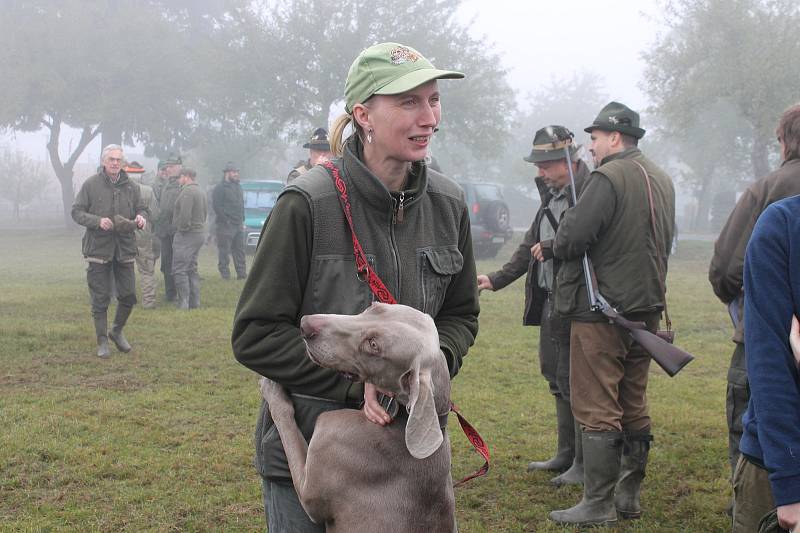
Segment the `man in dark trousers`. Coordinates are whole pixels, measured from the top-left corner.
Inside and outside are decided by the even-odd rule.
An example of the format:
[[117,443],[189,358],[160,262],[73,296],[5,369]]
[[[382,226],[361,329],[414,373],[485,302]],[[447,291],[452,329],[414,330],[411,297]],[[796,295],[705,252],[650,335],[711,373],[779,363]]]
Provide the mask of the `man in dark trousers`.
[[218,269],[223,279],[230,279],[229,261],[232,256],[237,279],[246,279],[246,274],[244,221],[245,217],[243,192],[240,183],[239,170],[232,162],[228,162],[223,170],[223,181],[214,187],[212,195],[212,205],[215,217],[218,253]]
[[541,206],[518,248],[507,263],[499,270],[477,278],[479,289],[500,290],[527,273],[525,289],[526,295],[523,325],[540,325],[539,356],[540,368],[555,399],[557,426],[557,450],[555,456],[546,461],[529,463],[527,471],[544,470],[562,472],[551,481],[557,485],[583,483],[583,462],[580,439],[580,427],[575,424],[570,405],[569,380],[569,321],[560,319],[553,314],[553,282],[557,266],[552,253],[552,243],[562,216],[572,201],[569,169],[564,148],[569,150],[578,194],[589,174],[589,169],[583,161],[577,158],[577,148],[571,143],[572,133],[564,126],[548,126],[537,131],[534,137],[532,151],[524,160],[535,164],[539,170],[535,181],[541,197]]
[[567,211],[559,227],[553,246],[554,257],[563,261],[556,277],[555,309],[559,316],[572,319],[570,341],[570,385],[573,416],[581,424],[584,459],[584,493],[581,502],[568,510],[550,512],[550,518],[557,523],[582,526],[616,524],[618,512],[623,518],[638,518],[641,514],[639,497],[652,439],[646,393],[650,356],[625,330],[611,323],[600,312],[591,310],[585,283],[582,258],[587,254],[592,263],[598,289],[612,307],[629,320],[643,323],[655,333],[665,304],[665,282],[674,226],[674,187],[670,177],[642,154],[636,145],[646,131],[639,127],[639,114],[619,103],[611,102],[601,110],[594,123],[585,129],[592,137],[591,149],[596,165],[575,207]]
[[[122,331],[136,302],[134,264],[137,252],[135,231],[144,227],[149,213],[138,185],[132,182],[122,168],[124,156],[121,146],[112,144],[105,147],[102,152],[102,167],[100,171],[86,180],[78,193],[71,211],[72,218],[86,229],[83,239],[82,252],[88,263],[87,278],[97,342],[97,356],[104,358],[110,357],[108,339],[112,340],[119,351],[128,353],[132,348]],[[112,295],[112,283],[116,288],[118,305],[112,326],[108,330],[107,311]]]
[[[739,457],[739,443],[743,433],[742,416],[748,405],[750,391],[747,377],[744,322],[743,274],[746,248],[757,219],[768,206],[781,199],[800,194],[800,157],[797,152],[786,152],[780,168],[752,184],[741,196],[717,239],[709,269],[709,280],[716,295],[728,307],[734,326],[733,342],[735,346],[727,376],[726,415],[729,433],[728,444],[730,468],[733,473]],[[791,142],[800,143],[800,105],[794,105],[783,113],[778,128],[779,135]]]
[[172,155],[164,162],[167,181],[160,190],[159,203],[159,216],[156,228],[156,233],[160,239],[161,259],[161,270],[164,276],[165,284],[165,296],[167,301],[176,301],[176,291],[174,281],[172,277],[173,241],[176,230],[173,221],[173,214],[175,201],[180,190],[179,179],[182,166],[181,157]]

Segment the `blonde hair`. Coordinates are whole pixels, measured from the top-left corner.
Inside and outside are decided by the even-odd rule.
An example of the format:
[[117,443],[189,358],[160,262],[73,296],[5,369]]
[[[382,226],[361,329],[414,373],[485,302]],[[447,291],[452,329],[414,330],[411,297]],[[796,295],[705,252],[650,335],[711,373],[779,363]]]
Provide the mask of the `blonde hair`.
[[352,115],[348,113],[344,113],[337,118],[333,123],[329,140],[331,152],[335,157],[342,157],[344,142],[347,140],[343,138],[344,131],[349,124],[355,124]]
[[[353,114],[345,112],[336,119],[333,123],[330,134],[329,141],[331,152],[335,157],[342,157],[344,145],[354,135],[359,135],[363,142],[363,128],[354,118]],[[344,132],[348,125],[352,125],[353,131],[348,137],[344,138]],[[365,107],[369,107],[367,101],[360,103]]]

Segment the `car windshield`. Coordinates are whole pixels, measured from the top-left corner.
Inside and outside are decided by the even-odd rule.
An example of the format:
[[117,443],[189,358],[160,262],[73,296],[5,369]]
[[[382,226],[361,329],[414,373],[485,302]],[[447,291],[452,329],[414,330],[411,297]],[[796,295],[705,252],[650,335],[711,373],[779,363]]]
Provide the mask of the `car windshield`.
[[245,191],[245,207],[255,209],[270,209],[274,207],[279,191]]
[[499,187],[494,185],[482,184],[475,184],[475,190],[478,201],[491,201],[502,200],[500,192]]

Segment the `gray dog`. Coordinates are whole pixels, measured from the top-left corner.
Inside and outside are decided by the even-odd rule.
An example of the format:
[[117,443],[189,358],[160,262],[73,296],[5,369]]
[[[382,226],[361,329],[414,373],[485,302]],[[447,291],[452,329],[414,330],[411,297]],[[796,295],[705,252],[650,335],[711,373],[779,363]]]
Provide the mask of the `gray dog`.
[[306,343],[309,357],[320,366],[336,370],[355,380],[368,382],[393,395],[402,407],[392,424],[382,427],[369,421],[360,410],[344,409],[323,413],[317,420],[311,441],[307,444],[295,422],[293,404],[281,386],[265,378],[261,379],[261,390],[283,443],[295,488],[304,509],[315,523],[325,523],[328,532],[457,532],[454,496],[450,471],[451,451],[447,433],[441,426],[449,410],[450,382],[445,358],[440,349],[437,331],[432,317],[410,307],[376,303],[359,315],[308,315],[301,319],[301,331]]

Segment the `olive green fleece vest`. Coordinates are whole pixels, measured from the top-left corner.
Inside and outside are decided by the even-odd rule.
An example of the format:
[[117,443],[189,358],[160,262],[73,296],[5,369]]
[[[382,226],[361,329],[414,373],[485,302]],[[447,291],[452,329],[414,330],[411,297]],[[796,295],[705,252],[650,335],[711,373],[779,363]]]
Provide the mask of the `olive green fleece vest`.
[[[461,220],[464,215],[463,193],[454,182],[422,165],[414,165],[417,184],[411,184],[413,193],[405,196],[403,222],[397,222],[395,203],[387,188],[348,150],[343,158],[334,161],[347,185],[355,231],[371,266],[398,301],[436,317],[442,305],[449,282],[463,268],[463,257],[458,247]],[[318,313],[357,314],[367,308],[374,299],[367,283],[358,279],[353,252],[353,244],[332,178],[325,168],[318,166],[299,177],[285,190],[300,191],[309,201],[313,222],[313,244],[310,270],[302,308],[303,315]]]
[[[458,247],[461,221],[467,215],[462,190],[449,179],[416,163],[414,167],[415,178],[410,185],[413,195],[405,197],[403,222],[396,222],[394,199],[386,188],[355,156],[348,145],[343,158],[333,161],[347,185],[355,231],[370,264],[399,303],[415,307],[435,317],[442,306],[451,278],[462,270],[464,259]],[[374,298],[367,283],[358,279],[351,236],[330,174],[320,165],[296,178],[285,190],[299,192],[306,198],[310,207],[313,227],[313,243],[310,268],[301,310],[303,315],[321,313],[358,314],[369,306]],[[255,433],[256,452],[255,465],[261,476],[275,479],[289,479],[290,475],[283,446],[263,402]],[[295,419],[304,437],[310,440],[316,419],[322,412],[346,407],[339,402],[302,399],[294,397]]]
[[[623,314],[647,313],[663,310],[663,299],[658,275],[656,245],[651,228],[647,186],[643,173],[633,160],[642,165],[649,175],[655,209],[655,218],[662,258],[661,272],[665,277],[667,270],[667,261],[674,231],[674,215],[675,195],[672,179],[635,147],[624,151],[603,164],[594,171],[608,178],[615,192],[615,211],[609,226],[589,251],[589,257],[593,263],[600,292],[613,307]],[[558,314],[580,320],[603,320],[602,314],[590,312],[580,260],[565,263],[559,272],[557,306]]]

